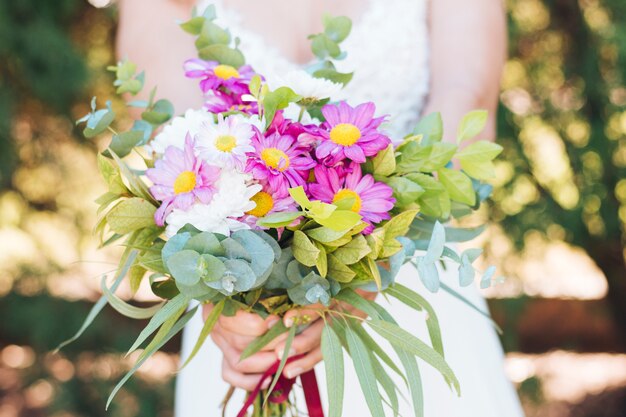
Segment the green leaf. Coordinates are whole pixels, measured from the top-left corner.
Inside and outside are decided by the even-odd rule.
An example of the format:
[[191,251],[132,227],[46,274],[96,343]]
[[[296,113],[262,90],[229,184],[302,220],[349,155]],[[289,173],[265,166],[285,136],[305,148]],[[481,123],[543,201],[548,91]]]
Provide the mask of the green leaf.
[[372,280],[373,279],[376,284],[379,291],[382,287],[382,282],[380,272],[375,262],[372,258],[365,258],[364,261],[368,267],[370,271],[371,275]]
[[209,61],[217,61],[221,64],[231,66],[237,69],[244,65],[245,65],[245,59],[241,51],[229,47],[223,44],[212,44],[201,48],[197,51],[200,58]]
[[179,371],[186,367],[197,354],[204,343],[217,322],[224,308],[224,299],[215,305],[206,319],[197,340],[195,345],[190,354]]
[[154,104],[150,110],[147,110],[142,113],[142,119],[150,123],[155,125],[159,125],[164,123],[171,119],[174,113],[174,108],[171,102],[165,99],[160,99]]
[[[87,138],[92,138],[105,131],[115,119],[115,113],[112,109],[110,100],[106,102],[106,108],[95,111],[89,114],[86,122],[86,126],[82,134]],[[92,102],[93,107],[95,104],[95,96]]]
[[146,319],[152,317],[163,305],[163,303],[159,303],[153,306],[145,308],[134,306],[125,302],[115,295],[113,293],[106,285],[106,277],[103,277],[101,281],[101,289],[109,304],[118,312],[126,317],[134,319]]
[[433,230],[428,247],[427,251],[424,257],[424,260],[429,263],[434,263],[440,259],[443,253],[444,247],[446,240],[445,234],[445,230],[442,224],[437,221],[434,226]]
[[426,146],[442,141],[443,133],[443,122],[440,113],[436,112],[423,117],[416,126],[413,131],[413,135],[423,135],[421,145]]
[[176,281],[184,285],[194,285],[198,283],[202,277],[202,271],[200,267],[200,253],[190,250],[183,250],[176,253],[169,257],[167,261],[167,269],[169,270]]
[[175,313],[189,302],[188,298],[181,294],[180,294],[166,303],[151,319],[146,327],[142,331],[127,353],[127,355],[133,352],[160,326],[168,319],[172,317]]
[[381,397],[377,386],[374,369],[372,365],[370,354],[365,345],[354,331],[348,325],[346,328],[346,336],[351,358],[353,362],[358,379],[370,411],[373,417],[384,417],[384,412]]
[[263,105],[266,122],[266,128],[270,125],[274,118],[276,111],[287,107],[290,103],[299,101],[302,97],[297,94],[291,89],[288,87],[284,86],[267,93],[263,101]]
[[384,237],[385,241],[397,238],[398,237],[406,235],[408,231],[410,226],[418,212],[417,210],[407,210],[391,218],[383,227],[385,231]]
[[[118,383],[110,394],[106,404],[106,410],[115,396],[125,383],[139,368],[144,362],[184,328],[187,323],[191,320],[197,309],[197,306],[187,313],[166,332],[158,333],[159,338],[155,337],[154,341],[144,351],[134,366]],[[173,317],[175,317],[178,312],[174,313]]]
[[114,135],[109,146],[118,156],[123,157],[129,154],[133,149],[136,146],[142,141],[144,137],[144,133],[141,131],[135,131],[131,130],[131,131],[124,132]]
[[[108,301],[106,297],[102,296],[93,306],[78,331],[70,338],[61,343],[55,350],[54,353],[58,352],[61,349],[79,338],[95,319],[100,312],[106,305]],[[134,263],[138,253],[136,250],[131,250],[125,262],[121,268],[119,268],[118,272],[110,289],[113,294],[117,289],[126,275],[129,269]]]
[[423,258],[419,258],[417,262],[413,264],[417,267],[419,277],[422,282],[427,289],[433,293],[439,291],[440,283],[439,274],[435,263],[428,261]]
[[152,196],[146,184],[127,166],[125,162],[120,159],[114,151],[109,149],[112,157],[120,171],[120,172],[128,182],[129,188],[132,193],[137,196],[156,205],[157,203]]
[[292,245],[291,245],[294,257],[302,264],[311,267],[316,265],[317,259],[320,253],[320,251],[309,239],[304,232],[297,230],[294,233]]
[[467,174],[473,178],[480,180],[487,180],[495,178],[495,168],[494,164],[490,161],[463,160],[461,160],[461,167]]
[[316,227],[318,228],[309,229],[304,231],[309,237],[319,242],[324,243],[328,243],[333,242],[345,236],[349,232],[343,231],[336,231],[326,227]]
[[328,271],[328,262],[327,253],[325,247],[320,243],[313,241],[314,245],[317,247],[320,252],[317,258],[316,266],[320,275],[324,278],[326,278]]
[[[143,266],[137,264],[132,266],[129,272],[129,281],[132,293],[136,293],[139,288],[142,281],[147,271]],[[139,258],[138,261],[139,263]]]
[[460,143],[466,140],[473,138],[479,134],[484,128],[487,122],[488,114],[486,110],[474,110],[465,115],[461,121],[458,131],[457,136],[457,143]]
[[332,82],[339,84],[345,85],[349,83],[352,79],[354,73],[343,73],[339,72],[334,69],[324,68],[325,69],[320,69],[314,72],[313,75],[315,78],[319,78],[326,79]]
[[348,17],[342,16],[333,17],[326,15],[324,18],[324,33],[331,39],[335,42],[339,43],[346,39],[350,32],[352,27],[352,22]]
[[444,349],[439,322],[435,311],[430,303],[426,299],[416,292],[396,282],[394,285],[389,287],[385,292],[397,299],[406,305],[418,311],[425,310],[426,312],[426,321],[427,327],[433,348],[444,358]]
[[470,176],[477,179],[486,179],[493,178],[495,174],[493,163],[491,161],[497,157],[503,149],[500,145],[486,141],[479,141],[469,145],[456,154],[456,156],[460,161],[462,169]]
[[329,56],[335,58],[341,55],[341,51],[337,43],[326,34],[317,34],[312,37],[312,41],[311,48],[314,55],[320,59],[323,59]]
[[154,225],[154,215],[156,208],[150,203],[140,198],[130,198],[123,201],[112,209],[107,215],[106,219],[109,226],[115,233],[126,234],[142,228],[149,227]]
[[373,170],[374,174],[381,176],[389,176],[394,173],[396,166],[395,154],[395,150],[393,144],[389,144],[389,146],[385,149],[380,151],[372,160]]
[[180,24],[180,27],[186,32],[196,36],[200,34],[202,30],[203,25],[205,21],[205,18],[201,16],[196,16],[189,20]]
[[425,190],[418,184],[405,177],[391,177],[387,183],[393,190],[393,196],[396,200],[397,206],[404,207],[416,203],[420,196],[425,193]]
[[357,274],[332,254],[332,253],[328,255],[328,276],[339,282],[343,283],[347,283],[352,281]]
[[[406,384],[407,380],[402,372],[394,362],[392,358],[387,354],[378,342],[373,339],[361,325],[356,325],[353,329],[358,335],[364,343],[369,350],[377,356],[399,376],[400,376]],[[354,294],[358,297],[361,297],[357,294]]]
[[295,337],[297,328],[298,326],[293,325],[289,330],[288,336],[285,343],[284,351],[275,375],[267,391],[266,397],[263,402],[266,403],[269,397],[276,385],[283,371],[288,358],[292,343]]
[[269,329],[266,333],[254,339],[242,352],[239,360],[242,361],[258,352],[279,336],[289,330],[284,324],[282,320],[279,320],[276,324]]
[[350,265],[356,263],[370,253],[371,249],[363,235],[359,234],[355,236],[350,242],[334,251],[333,254],[338,260],[346,265]]
[[[231,41],[231,37],[228,31],[220,27],[214,23],[208,20],[206,20],[203,25],[201,31],[200,36],[197,42],[197,47],[201,48],[208,45],[217,44],[228,45]],[[236,67],[237,69],[240,65]]]
[[461,160],[465,159],[467,160],[469,159],[483,161],[490,161],[496,158],[502,151],[502,146],[492,142],[482,140],[471,144],[464,148],[455,155]]
[[315,217],[314,218],[319,224],[329,228],[336,231],[345,231],[354,227],[361,221],[361,216],[357,213],[350,210],[335,210],[329,217],[324,219]]
[[127,193],[128,191],[127,187],[123,183],[120,171],[118,167],[114,165],[112,161],[101,154],[97,154],[97,160],[98,168],[101,174],[107,183],[109,188],[109,192],[119,195]]
[[419,357],[440,372],[447,380],[451,382],[460,396],[460,385],[454,373],[443,357],[432,348],[419,339],[397,325],[386,321],[374,319],[364,321],[375,331],[387,340],[393,345],[407,352]]
[[301,207],[306,209],[310,207],[310,203],[311,203],[306,194],[303,187],[302,186],[298,186],[298,187],[289,188],[289,193],[296,203],[301,206]]
[[343,406],[344,384],[344,372],[343,353],[340,340],[332,328],[327,323],[323,328],[321,338],[321,347],[327,378],[327,384],[329,408],[329,417],[341,417]]
[[200,271],[202,279],[205,283],[212,282],[216,281],[222,278],[226,272],[226,268],[221,260],[215,256],[207,254],[200,255],[199,265],[198,267]]
[[336,211],[338,207],[334,204],[330,204],[317,200],[313,200],[315,201],[311,201],[309,208],[309,214],[311,218],[318,219],[329,219],[332,214]]
[[257,225],[264,227],[276,228],[288,226],[296,219],[302,216],[304,212],[299,211],[295,212],[287,212],[273,213],[261,218],[257,219]]
[[476,203],[476,195],[470,178],[462,172],[455,170],[446,168],[442,168],[437,171],[439,180],[447,190],[450,197],[450,199],[472,206]]
[[406,176],[408,178],[417,183],[423,188],[425,189],[425,193],[421,195],[418,201],[420,208],[420,212],[425,215],[446,220],[450,214],[451,204],[449,196],[443,185],[434,179],[432,176],[418,173],[414,173]]

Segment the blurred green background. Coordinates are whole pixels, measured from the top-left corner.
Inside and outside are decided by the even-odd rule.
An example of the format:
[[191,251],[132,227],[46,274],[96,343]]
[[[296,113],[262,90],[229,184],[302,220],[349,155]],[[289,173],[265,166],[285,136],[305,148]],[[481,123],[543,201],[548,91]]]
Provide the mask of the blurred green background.
[[[503,76],[498,140],[506,149],[497,167],[498,176],[490,215],[495,222],[483,240],[488,252],[487,262],[496,263],[509,280],[487,293],[494,318],[503,326],[507,373],[516,384],[529,417],[626,417],[626,276],[624,227],[626,220],[626,2],[622,0],[508,0],[510,57]],[[99,293],[97,277],[114,268],[115,250],[99,251],[91,229],[96,221],[93,199],[104,190],[94,165],[98,143],[83,140],[72,122],[87,112],[90,96],[112,96],[111,78],[103,68],[114,61],[115,10],[96,9],[84,0],[0,0],[0,417],[171,416],[177,340],[146,365],[118,396],[108,414],[103,410],[106,397],[133,358],[123,361],[121,356],[141,327],[108,309],[79,341],[55,355],[49,351],[75,331]]]

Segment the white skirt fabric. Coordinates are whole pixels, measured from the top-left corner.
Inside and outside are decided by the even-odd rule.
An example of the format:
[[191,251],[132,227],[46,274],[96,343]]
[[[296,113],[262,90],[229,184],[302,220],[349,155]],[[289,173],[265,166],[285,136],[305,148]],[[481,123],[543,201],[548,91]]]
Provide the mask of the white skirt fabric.
[[[412,265],[404,265],[396,280],[426,297],[437,313],[441,328],[446,358],[460,382],[462,392],[460,398],[449,389],[441,375],[427,364],[418,361],[423,380],[425,417],[522,417],[523,413],[515,391],[503,372],[503,354],[500,343],[492,326],[485,318],[451,295],[443,291],[433,294],[424,289]],[[209,338],[197,356],[178,376],[176,390],[175,417],[212,417],[221,415],[220,404],[229,387],[221,378],[222,353]],[[386,302],[381,296],[379,301],[399,323],[402,327],[423,340],[429,342],[424,313],[417,312],[390,298],[391,302]],[[351,363],[346,357],[346,374],[343,415],[347,417],[371,416]],[[441,271],[441,279],[481,309],[487,310],[486,303],[475,287],[458,288],[456,271]],[[202,324],[201,314],[199,312],[184,332],[182,353],[183,359],[189,354],[199,334]],[[235,416],[243,403],[244,393],[239,389],[230,402],[226,416]],[[326,390],[323,363],[316,367],[322,398],[325,404]],[[412,405],[400,399],[400,416],[407,417],[413,416]],[[410,397],[403,382],[396,377],[395,382],[403,391],[405,399]],[[305,405],[300,391],[298,405],[302,410]],[[386,415],[393,415],[390,409]]]

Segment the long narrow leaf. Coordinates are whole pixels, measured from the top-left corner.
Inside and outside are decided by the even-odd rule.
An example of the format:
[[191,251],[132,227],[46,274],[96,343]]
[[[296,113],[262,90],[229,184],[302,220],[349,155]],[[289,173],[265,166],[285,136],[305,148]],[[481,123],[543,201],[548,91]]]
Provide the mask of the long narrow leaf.
[[179,318],[183,315],[187,309],[187,306],[183,306],[173,315],[167,320],[163,324],[159,329],[150,342],[141,353],[138,358],[139,361],[150,353],[163,339],[169,332],[177,322]]
[[346,335],[350,353],[360,385],[371,413],[372,417],[384,417],[384,411],[382,405],[382,400],[377,385],[374,370],[369,353],[366,347],[354,331],[348,326],[346,329]]
[[204,323],[203,327],[196,343],[189,356],[181,368],[181,370],[187,366],[196,355],[204,343],[217,322],[224,308],[225,301],[223,300],[215,305],[211,312],[208,316]]
[[[415,357],[403,350],[397,347],[392,345],[393,348],[405,369],[408,381],[415,417],[424,417],[424,400],[423,389],[420,371],[417,363]],[[393,318],[385,309],[378,305],[374,306],[382,318],[387,321],[396,324],[395,320]]]
[[358,335],[364,343],[369,350],[377,356],[398,375],[403,379],[405,383],[407,382],[405,376],[393,360],[372,337],[367,332],[363,327],[359,325],[354,327],[353,329]]
[[470,301],[459,293],[454,290],[448,286],[442,283],[441,288],[459,300],[464,303],[477,312],[487,319],[492,325],[498,333],[502,334],[503,332],[496,322],[492,319],[489,313],[484,311]]
[[389,407],[393,410],[394,416],[398,416],[399,410],[398,392],[395,384],[387,372],[387,371],[378,360],[374,354],[370,351],[370,357],[374,371],[374,374],[376,379],[387,395]]
[[460,393],[460,388],[458,380],[444,358],[431,347],[419,339],[397,325],[386,321],[373,319],[366,322],[371,328],[382,336],[393,345],[414,355],[419,357],[439,371],[448,381],[450,381],[458,393]]
[[329,409],[328,417],[341,417],[343,406],[344,384],[344,371],[343,352],[340,339],[330,325],[326,324],[323,329],[321,337],[321,348],[324,360],[327,384]]
[[185,295],[179,294],[164,305],[151,319],[146,327],[141,332],[137,339],[128,351],[127,355],[134,351],[160,326],[169,318],[182,307],[186,305],[189,301]]
[[394,284],[384,291],[408,306],[418,311],[425,310],[427,314],[426,323],[433,348],[442,356],[444,356],[444,350],[441,331],[438,319],[436,313],[430,303],[423,297],[409,288],[397,283]]
[[290,328],[286,341],[284,349],[283,354],[276,373],[268,389],[267,394],[264,400],[265,404],[276,385],[283,371],[285,365],[288,358],[290,348],[296,333],[297,326],[295,325]]
[[284,324],[281,319],[264,334],[258,337],[251,342],[242,352],[240,358],[240,362],[258,352],[283,333],[287,332],[288,328]]
[[[57,352],[61,349],[79,338],[95,319],[97,316],[107,303],[107,298],[103,295],[91,309],[78,331],[70,338],[63,342],[56,348],[55,352]],[[111,292],[115,292],[121,283],[138,254],[138,251],[131,251],[123,267],[119,271],[111,288]]]
[[124,316],[134,319],[147,319],[155,315],[164,304],[163,302],[157,304],[151,307],[143,308],[131,305],[122,300],[110,291],[106,284],[106,277],[103,277],[101,283],[101,288],[105,297],[106,297],[109,304],[117,311]]
[[111,393],[106,404],[106,408],[107,410],[111,402],[117,393],[125,383],[149,357],[162,347],[166,343],[180,331],[184,328],[188,321],[192,318],[198,308],[196,307],[187,312],[167,333],[160,342],[156,344],[148,351],[144,351],[137,362],[125,376],[120,380]]

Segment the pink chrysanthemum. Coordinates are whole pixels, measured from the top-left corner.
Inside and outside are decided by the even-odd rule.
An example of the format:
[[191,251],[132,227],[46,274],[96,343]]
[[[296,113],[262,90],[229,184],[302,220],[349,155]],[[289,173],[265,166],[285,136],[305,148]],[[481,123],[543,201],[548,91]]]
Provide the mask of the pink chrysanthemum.
[[248,162],[246,171],[251,173],[255,179],[263,181],[267,183],[272,192],[280,192],[284,194],[289,188],[304,185],[310,171],[316,164],[309,154],[309,148],[302,146],[292,136],[275,133],[267,137],[258,134],[252,141],[256,152],[248,154]]
[[273,191],[266,186],[264,189],[255,194],[251,199],[256,205],[254,209],[248,211],[242,219],[244,223],[248,224],[253,228],[261,228],[255,224],[258,219],[270,214],[284,212],[297,211],[297,207],[295,202],[288,192],[284,193],[279,191]]
[[381,150],[386,148],[391,142],[389,138],[377,130],[380,124],[384,121],[384,117],[374,118],[375,105],[371,102],[358,105],[354,109],[345,102],[341,102],[337,105],[327,105],[322,108],[322,112],[326,120],[324,124],[325,129],[320,130],[322,141],[316,150],[317,159],[323,159],[331,165],[336,163],[346,158],[359,163],[366,162],[366,157],[375,155]]
[[197,201],[206,204],[210,202],[216,190],[213,184],[220,177],[220,169],[209,165],[195,156],[194,151],[194,140],[187,134],[184,151],[171,145],[165,150],[164,158],[155,162],[155,167],[147,170],[146,175],[155,184],[149,189],[154,198],[163,202],[155,214],[156,225],[163,226],[167,215],[175,208],[185,210],[189,208]]
[[362,233],[371,233],[374,224],[390,218],[389,211],[393,208],[395,201],[392,188],[383,183],[375,182],[371,175],[363,175],[359,164],[353,162],[347,167],[338,169],[331,167],[317,166],[314,171],[316,182],[309,185],[308,192],[315,199],[328,203],[334,203],[344,199],[355,199],[351,209],[361,215],[363,220],[371,225]]
[[244,102],[241,98],[241,96],[235,96],[227,94],[218,90],[215,90],[205,96],[204,109],[211,113],[219,113],[237,111],[247,114],[253,115],[258,113],[258,102]]
[[249,92],[248,84],[254,73],[252,66],[246,65],[236,68],[228,65],[220,64],[216,61],[205,61],[201,59],[189,59],[184,63],[185,75],[189,78],[200,78],[200,88],[204,93],[217,90],[222,87],[226,89],[233,94],[238,95],[245,94]]

